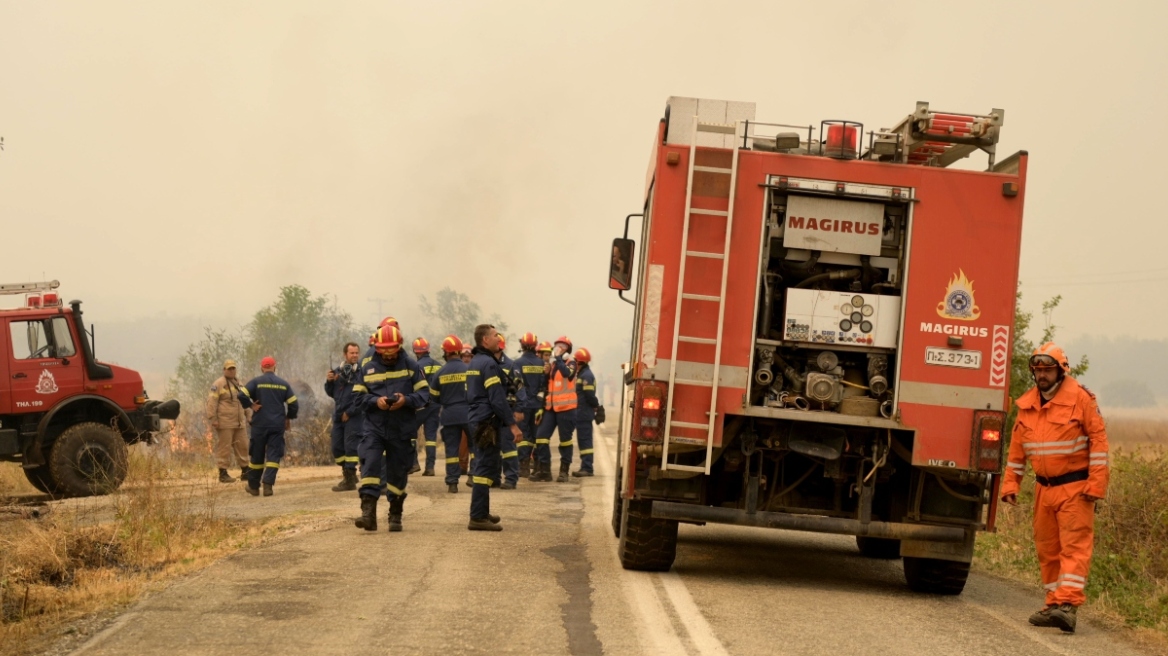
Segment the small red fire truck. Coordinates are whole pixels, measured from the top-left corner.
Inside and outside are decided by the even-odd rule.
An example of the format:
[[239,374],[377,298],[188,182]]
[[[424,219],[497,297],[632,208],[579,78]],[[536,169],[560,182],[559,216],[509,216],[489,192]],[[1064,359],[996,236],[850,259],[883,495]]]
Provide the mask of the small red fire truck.
[[[625,218],[625,238],[614,240],[609,287],[635,294],[630,359],[625,368],[613,519],[622,564],[628,569],[668,570],[675,557],[678,523],[719,523],[854,535],[861,553],[876,558],[902,558],[907,583],[913,590],[958,595],[965,586],[977,531],[993,529],[1000,473],[1027,162],[1025,151],[999,161],[995,157],[1004,111],[973,114],[936,111],[923,101],[893,128],[867,131],[861,123],[841,119],[801,126],[756,122],[754,103],[671,97],[653,141],[641,213]],[[950,166],[980,151],[989,157],[985,171]],[[631,219],[641,217],[639,243],[627,238]]]

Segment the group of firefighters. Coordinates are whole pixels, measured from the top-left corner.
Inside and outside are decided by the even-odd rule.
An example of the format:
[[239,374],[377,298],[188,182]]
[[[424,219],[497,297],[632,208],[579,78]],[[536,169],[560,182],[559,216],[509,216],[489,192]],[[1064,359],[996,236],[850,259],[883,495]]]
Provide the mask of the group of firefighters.
[[[580,467],[571,476],[593,476],[592,422],[604,423],[587,348],[572,352],[572,341],[563,335],[550,344],[527,332],[520,338],[521,354],[515,361],[505,354],[503,337],[491,325],[477,325],[472,345],[451,334],[441,344],[444,365],[430,356],[430,345],[422,337],[413,342],[414,359],[404,353],[401,329],[393,318],[384,319],[373,336],[363,358],[356,343],[345,345],[345,363],[328,373],[324,390],[336,401],[331,448],[344,476],[334,491],[359,490],[362,513],[355,526],[372,532],[377,529],[377,503],[383,493],[389,498],[388,530],[400,532],[407,477],[420,469],[415,438],[421,428],[426,453],[423,476],[434,476],[439,433],[445,449],[445,480],[449,493],[457,493],[460,476],[468,468],[459,453],[469,451],[470,530],[501,531],[500,517],[490,513],[490,488],[514,489],[522,475],[534,482],[551,481],[551,436],[559,431],[559,482],[568,482],[575,436],[579,439]],[[1093,548],[1095,503],[1105,496],[1109,478],[1109,448],[1104,423],[1093,394],[1071,377],[1068,357],[1059,346],[1047,342],[1033,352],[1028,367],[1036,385],[1020,397],[1000,493],[1003,502],[1016,505],[1027,462],[1035,472],[1034,536],[1046,597],[1044,607],[1029,617],[1030,624],[1075,631],[1077,608],[1083,604]],[[243,473],[249,494],[270,496],[284,448],[283,433],[298,411],[291,385],[275,375],[276,361],[269,357],[261,360],[262,375],[241,386],[235,378],[235,361],[226,361],[223,376],[213,384],[207,412],[217,434],[216,447],[221,482],[235,481],[226,472],[232,452],[243,463],[244,408],[252,408],[249,463]]]
[[[450,334],[441,342],[442,363],[432,357],[430,343],[423,337],[412,342],[413,357],[406,353],[400,325],[390,316],[379,324],[364,355],[356,342],[344,345],[344,363],[327,373],[323,389],[335,402],[331,436],[332,452],[343,476],[333,491],[359,491],[361,514],[355,525],[369,531],[377,530],[377,504],[383,494],[389,499],[388,530],[401,531],[408,475],[421,471],[423,476],[435,476],[439,435],[445,450],[445,482],[449,493],[457,493],[462,474],[471,490],[470,530],[501,531],[500,517],[489,512],[489,489],[514,490],[522,476],[533,482],[552,482],[551,439],[558,432],[559,465],[558,482],[593,476],[593,425],[605,422],[588,349],[575,349],[567,335],[542,343],[530,332],[520,337],[520,355],[514,359],[506,355],[504,338],[492,325],[478,325],[470,343]],[[249,494],[271,496],[284,447],[283,435],[299,408],[290,384],[275,375],[275,359],[263,358],[262,375],[240,386],[234,360],[225,362],[224,375],[213,384],[207,410],[216,438],[220,482],[234,482],[227,470],[233,452],[239,462],[244,462],[244,444],[250,444],[242,476]],[[244,436],[246,408],[252,409],[250,443]],[[422,467],[416,447],[420,431],[426,458]],[[570,471],[577,440],[581,464],[576,471]]]

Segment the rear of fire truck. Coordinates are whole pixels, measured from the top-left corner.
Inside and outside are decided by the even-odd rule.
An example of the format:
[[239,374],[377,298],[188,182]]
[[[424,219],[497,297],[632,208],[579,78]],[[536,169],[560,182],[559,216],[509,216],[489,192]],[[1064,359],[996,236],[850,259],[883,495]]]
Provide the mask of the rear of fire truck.
[[[654,139],[642,212],[626,218],[625,238],[614,241],[609,285],[635,307],[630,358],[625,368],[613,520],[622,563],[627,569],[668,570],[675,556],[679,522],[729,524],[853,535],[862,554],[878,558],[903,558],[906,581],[914,590],[957,595],[965,586],[977,531],[993,529],[1000,472],[1027,159],[1025,151],[996,162],[1003,111],[969,114],[935,111],[924,102],[892,128],[873,130],[851,120],[828,120],[808,126],[756,122],[752,103],[671,97]],[[629,227],[640,224],[640,239],[629,239]]]

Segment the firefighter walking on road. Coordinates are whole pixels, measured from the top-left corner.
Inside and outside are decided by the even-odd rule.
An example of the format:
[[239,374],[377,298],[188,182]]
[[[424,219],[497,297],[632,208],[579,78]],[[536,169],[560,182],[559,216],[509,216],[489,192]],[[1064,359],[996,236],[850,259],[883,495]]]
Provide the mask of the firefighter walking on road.
[[1036,386],[1017,399],[1018,415],[1013,431],[1001,495],[1003,502],[1015,505],[1027,461],[1036,474],[1035,501],[1033,524],[1036,548],[1046,595],[1044,607],[1028,618],[1032,625],[1057,627],[1066,632],[1075,631],[1077,607],[1084,603],[1094,539],[1095,503],[1105,497],[1109,478],[1109,447],[1104,425],[1094,395],[1069,376],[1069,362],[1063,350],[1053,343],[1046,343],[1034,351],[1028,364]]
[[545,373],[545,361],[536,352],[538,342],[535,333],[527,332],[520,339],[522,353],[514,362],[524,382],[525,397],[521,407],[524,417],[519,423],[523,436],[517,445],[519,465],[518,476],[525,478],[531,475],[531,457],[534,449],[536,428],[535,419],[537,412],[542,412],[546,391],[547,377]]
[[467,373],[467,387],[469,406],[469,428],[474,456],[472,463],[473,485],[468,530],[502,531],[499,516],[490,513],[490,488],[501,466],[501,458],[499,432],[508,430],[517,442],[522,435],[516,423],[517,416],[508,404],[502,370],[497,358],[499,347],[498,334],[493,326],[481,323],[475,330],[476,345]]
[[412,445],[417,426],[415,414],[427,405],[430,396],[426,379],[418,365],[401,353],[402,339],[400,329],[387,325],[378,329],[374,336],[374,347],[377,355],[362,366],[360,382],[354,386],[357,402],[364,408],[366,430],[361,446],[362,469],[359,489],[362,517],[355,522],[357,527],[370,531],[377,530],[376,515],[383,472],[386,480],[386,493],[389,498],[388,527],[390,532],[402,531],[402,516],[409,471],[416,455]]
[[436,374],[430,384],[430,393],[434,402],[440,407],[441,433],[444,448],[445,464],[445,482],[450,493],[457,493],[460,473],[460,450],[463,434],[467,429],[468,413],[466,374],[468,367],[461,357],[462,343],[458,337],[451,335],[445,338],[442,343],[443,356],[446,362]]
[[560,468],[557,482],[568,482],[573,448],[573,438],[577,405],[576,382],[577,365],[572,355],[572,343],[568,337],[562,336],[555,341],[551,358],[547,366],[548,388],[544,411],[538,425],[536,436],[536,470],[529,479],[536,482],[552,481],[550,446],[551,437],[558,429],[559,439]]
[[251,436],[249,447],[250,455],[247,492],[253,496],[258,496],[262,482],[263,496],[271,496],[278,471],[285,449],[285,433],[290,427],[290,421],[296,418],[298,411],[297,399],[288,382],[276,375],[276,360],[269,356],[261,360],[261,375],[249,381],[241,390],[237,397],[243,407],[252,409]]
[[236,481],[228,472],[228,468],[232,466],[232,459],[241,472],[240,479],[246,481],[248,468],[248,439],[246,431],[247,422],[244,408],[238,399],[241,389],[237,376],[237,369],[235,360],[226,360],[223,369],[223,375],[213,383],[206,407],[207,419],[214,434],[214,453],[221,483],[231,483]]
[[332,451],[335,461],[342,468],[342,480],[332,490],[338,492],[357,490],[357,469],[359,461],[359,447],[363,431],[364,416],[360,408],[354,404],[355,396],[352,389],[359,379],[359,369],[360,347],[351,341],[344,346],[344,361],[342,365],[332,370],[327,374],[324,388],[327,395],[334,399],[335,405],[332,419],[331,442]]
[[[422,476],[435,476],[435,469],[439,421],[439,404],[430,404],[419,416],[423,433],[425,456],[425,465]],[[434,383],[434,375],[443,367],[440,363],[430,356],[430,346],[427,339],[420,337],[413,342],[413,350],[416,356],[418,365],[422,370],[432,388]]]
[[572,477],[589,477],[594,476],[593,420],[599,425],[605,421],[604,408],[600,404],[596,394],[596,379],[590,367],[591,357],[589,349],[581,348],[574,355],[578,368],[576,386],[578,403],[576,421],[576,440],[579,446],[580,468],[572,473]]

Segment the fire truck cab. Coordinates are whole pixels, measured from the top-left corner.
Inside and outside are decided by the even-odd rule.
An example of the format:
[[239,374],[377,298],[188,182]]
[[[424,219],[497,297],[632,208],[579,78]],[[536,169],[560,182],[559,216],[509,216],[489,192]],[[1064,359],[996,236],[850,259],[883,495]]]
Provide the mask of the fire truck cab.
[[[621,562],[627,569],[668,570],[674,561],[679,523],[720,523],[853,535],[863,555],[901,559],[912,590],[958,595],[965,586],[977,531],[993,529],[1000,475],[1027,162],[1026,152],[995,161],[1004,111],[975,114],[936,111],[923,102],[891,129],[869,130],[854,120],[825,120],[814,126],[756,122],[754,103],[673,97],[656,129],[641,212],[625,218],[625,238],[614,240],[609,285],[635,306],[629,362],[625,365],[613,521]],[[985,171],[950,167],[979,151],[989,157]],[[629,227],[639,217],[640,239],[629,239]]]

